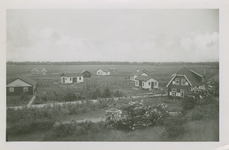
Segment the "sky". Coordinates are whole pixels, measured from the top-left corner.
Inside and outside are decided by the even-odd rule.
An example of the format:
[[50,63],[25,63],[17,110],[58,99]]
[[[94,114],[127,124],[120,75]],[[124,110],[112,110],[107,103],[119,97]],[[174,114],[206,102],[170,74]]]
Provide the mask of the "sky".
[[48,9],[44,10],[38,9],[7,9],[6,14],[6,61],[119,61],[142,62],[177,62],[179,61],[192,62],[219,61],[219,9],[65,9]]

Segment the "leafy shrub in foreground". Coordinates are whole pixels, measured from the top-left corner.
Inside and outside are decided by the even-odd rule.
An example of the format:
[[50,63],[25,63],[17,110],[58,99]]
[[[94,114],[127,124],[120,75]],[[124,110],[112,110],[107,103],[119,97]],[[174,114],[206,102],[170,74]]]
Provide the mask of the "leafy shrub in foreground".
[[126,129],[131,130],[147,127],[149,126],[162,125],[164,124],[165,118],[169,116],[169,114],[167,110],[167,105],[163,104],[156,104],[149,106],[150,105],[145,105],[143,101],[140,102],[136,101],[137,102],[130,101],[129,103],[125,104],[118,109],[114,109],[107,110],[106,116],[107,115],[106,121],[109,127],[112,128],[126,130]]

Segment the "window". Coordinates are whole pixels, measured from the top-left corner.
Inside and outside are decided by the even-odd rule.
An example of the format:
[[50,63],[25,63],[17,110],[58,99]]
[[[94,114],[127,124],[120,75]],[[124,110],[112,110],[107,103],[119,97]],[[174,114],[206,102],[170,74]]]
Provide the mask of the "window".
[[137,79],[135,82],[136,87],[137,86],[139,86],[139,81]]
[[81,80],[81,77],[79,77],[79,80]]
[[9,92],[14,92],[14,88],[12,87],[10,87],[9,90]]
[[71,77],[70,80],[71,82]]
[[28,92],[28,87],[23,87],[23,92]]
[[180,79],[178,78],[175,79],[176,85],[179,85],[180,83]]
[[179,96],[184,97],[184,89],[180,89],[180,90],[181,95]]
[[150,81],[149,84],[150,86]]
[[186,85],[186,79],[182,78],[181,81],[181,85]]
[[177,89],[176,88],[172,88],[171,92],[172,90],[171,94],[172,96],[176,96]]

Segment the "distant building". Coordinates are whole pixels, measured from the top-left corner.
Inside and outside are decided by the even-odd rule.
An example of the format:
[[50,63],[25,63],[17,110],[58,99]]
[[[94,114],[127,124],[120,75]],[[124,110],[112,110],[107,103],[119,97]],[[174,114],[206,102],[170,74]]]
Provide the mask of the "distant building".
[[103,75],[101,76],[106,75],[110,75],[110,70],[108,69],[101,69],[97,70],[96,74],[99,75]]
[[34,95],[36,91],[37,82],[27,77],[23,76],[24,77],[19,77],[14,80],[6,85],[6,89],[7,93],[8,96],[15,95],[19,95],[23,92],[27,94],[28,95]]
[[112,72],[117,72],[117,68],[112,67],[108,67],[109,71]]
[[33,68],[31,71],[31,74],[39,74],[39,70],[37,68]]
[[65,84],[80,83],[84,81],[84,79],[83,74],[79,73],[64,73],[60,75],[61,84]]
[[157,89],[159,87],[159,83],[158,82],[154,77],[150,76],[138,76],[135,80],[135,86],[143,89],[150,89],[148,90],[153,89]]
[[90,78],[91,76],[91,72],[87,71],[88,70],[84,70],[80,73],[84,75],[82,76],[85,78]]
[[192,88],[206,89],[205,88],[204,83],[205,79],[205,75],[200,74],[195,71],[184,67],[179,71],[177,73],[173,74],[172,78],[169,82],[166,87],[168,87],[168,96],[171,97],[180,97],[182,98],[190,92]]
[[43,68],[41,71],[42,74],[44,75],[48,72],[47,69]]

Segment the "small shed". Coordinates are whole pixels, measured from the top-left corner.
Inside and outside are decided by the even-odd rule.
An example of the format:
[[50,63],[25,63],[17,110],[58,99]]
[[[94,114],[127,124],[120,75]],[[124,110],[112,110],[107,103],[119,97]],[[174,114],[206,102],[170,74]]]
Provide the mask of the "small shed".
[[14,80],[6,85],[7,96],[15,95],[19,95],[23,92],[28,94],[26,95],[34,95],[36,91],[37,82],[27,77],[23,76],[21,77],[19,77]]
[[91,76],[91,72],[88,71],[88,70],[84,70],[80,73],[84,75],[82,76],[85,78],[90,78]]

